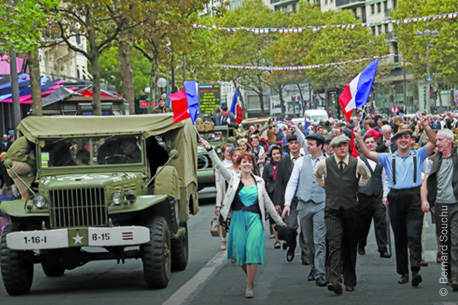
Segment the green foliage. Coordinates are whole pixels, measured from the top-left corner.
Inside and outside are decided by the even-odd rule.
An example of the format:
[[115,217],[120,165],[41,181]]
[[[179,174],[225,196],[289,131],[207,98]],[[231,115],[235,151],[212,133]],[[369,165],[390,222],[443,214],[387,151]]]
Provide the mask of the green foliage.
[[[122,79],[120,71],[120,67],[118,50],[117,46],[113,46],[102,55],[99,60],[101,71],[101,78],[104,82],[115,86],[122,95],[124,93],[121,91],[122,85]],[[134,90],[136,98],[145,95],[144,90],[148,85],[150,76],[151,64],[139,51],[134,49],[132,53],[132,62],[134,70]]]
[[[394,32],[398,38],[399,44],[399,50],[402,55],[408,70],[412,71],[417,79],[426,79],[426,37],[417,38],[415,33],[419,30],[423,32],[426,28],[427,23],[430,31],[436,29],[440,32],[438,37],[429,36],[429,42],[433,45],[430,49],[430,72],[436,82],[437,77],[441,77],[449,84],[458,84],[458,24],[455,19],[448,19],[444,20],[432,20],[413,23],[396,25]],[[411,0],[399,0],[397,9],[393,12],[392,16],[396,19],[443,14],[458,11],[458,2],[454,0],[425,0],[421,1]]]
[[13,46],[16,51],[24,54],[40,46],[41,42],[41,30],[47,26],[51,16],[50,10],[54,8],[59,4],[60,0],[43,0],[37,1],[30,0],[14,1],[14,5],[10,5],[8,0],[0,0],[0,34],[0,55],[9,51],[9,46]]

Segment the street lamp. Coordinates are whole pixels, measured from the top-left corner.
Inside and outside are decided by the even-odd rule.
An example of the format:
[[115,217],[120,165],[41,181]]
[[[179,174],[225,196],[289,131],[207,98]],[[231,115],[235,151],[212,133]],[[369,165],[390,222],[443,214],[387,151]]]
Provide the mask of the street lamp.
[[429,52],[431,46],[429,42],[429,36],[436,37],[440,34],[439,33],[436,28],[435,30],[431,32],[428,28],[429,24],[426,24],[426,28],[424,32],[418,30],[416,34],[417,37],[420,38],[424,36],[426,37],[426,46],[427,64],[426,71],[427,75],[426,80],[428,84],[427,87],[426,97],[427,99],[427,109],[429,113],[431,111],[430,104],[430,93],[431,87],[430,89],[430,84],[432,81],[430,74]]

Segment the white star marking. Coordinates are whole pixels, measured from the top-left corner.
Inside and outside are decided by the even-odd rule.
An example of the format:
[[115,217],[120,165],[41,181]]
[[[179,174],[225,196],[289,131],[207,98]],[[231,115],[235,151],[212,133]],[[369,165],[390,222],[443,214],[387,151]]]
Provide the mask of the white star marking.
[[78,234],[74,237],[71,238],[74,239],[75,243],[74,243],[75,245],[79,243],[80,244],[82,244],[82,238],[83,240],[84,236],[79,236],[79,233],[76,233]]

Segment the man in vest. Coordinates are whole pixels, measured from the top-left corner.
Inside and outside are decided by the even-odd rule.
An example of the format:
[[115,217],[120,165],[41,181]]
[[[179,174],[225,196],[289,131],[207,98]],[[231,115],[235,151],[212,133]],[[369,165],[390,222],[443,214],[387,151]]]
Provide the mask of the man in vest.
[[350,139],[344,135],[332,138],[331,145],[334,149],[334,156],[321,160],[314,170],[314,175],[317,182],[320,186],[324,187],[325,193],[325,215],[326,235],[328,242],[328,256],[326,264],[326,279],[329,283],[327,287],[336,294],[342,294],[342,288],[339,282],[342,273],[343,274],[346,291],[354,291],[357,282],[355,269],[356,267],[357,246],[359,233],[358,228],[358,212],[357,208],[358,204],[357,197],[358,187],[362,187],[366,185],[371,176],[370,172],[362,160],[351,157],[349,153]]
[[437,234],[441,242],[440,246],[443,263],[441,276],[439,282],[442,283],[449,283],[454,291],[458,291],[458,187],[458,162],[457,147],[453,142],[453,132],[448,129],[441,129],[436,136],[436,144],[438,149],[438,153],[431,157],[433,162],[430,174],[425,176],[421,190],[422,208],[424,212],[429,212],[430,208],[435,208],[436,226]]
[[[284,205],[285,195],[285,191],[293,169],[294,165],[301,156],[301,151],[300,153],[301,146],[296,135],[293,135],[288,138],[288,146],[290,150],[290,155],[278,161],[276,183],[274,194],[274,200],[277,210],[282,209]],[[287,241],[288,250],[286,256],[288,262],[291,262],[294,258],[295,254],[297,231],[299,226],[298,221],[297,200],[296,198],[292,200],[290,208],[290,215],[285,218],[285,222],[288,228],[293,231],[291,240]],[[299,238],[301,250],[301,256],[302,264],[307,265],[309,264],[308,251],[303,238],[303,233],[302,230]],[[285,250],[285,243],[284,248]]]
[[282,218],[290,215],[290,208],[293,198],[297,197],[298,203],[297,207],[300,225],[309,254],[311,269],[308,280],[315,280],[317,286],[326,286],[325,273],[326,241],[326,230],[324,222],[325,194],[324,189],[317,184],[313,174],[313,169],[324,157],[322,151],[325,139],[321,134],[314,134],[307,137],[307,154],[299,159],[295,164],[285,192],[285,205],[282,214]]
[[[424,129],[428,137],[428,144],[419,149],[412,152],[410,146],[411,142],[412,130],[408,129],[401,129],[391,138],[397,143],[397,151],[393,153],[377,153],[368,150],[360,134],[360,129],[358,125],[354,129],[358,145],[362,154],[366,157],[380,164],[385,168],[390,191],[387,197],[388,201],[390,219],[394,235],[396,256],[396,265],[397,273],[401,275],[398,284],[404,284],[409,281],[409,256],[410,258],[410,267],[412,274],[412,279],[411,283],[413,287],[417,287],[423,280],[420,274],[421,262],[421,236],[424,214],[421,208],[420,192],[422,165],[427,156],[432,154],[435,147],[435,133],[427,123],[427,119],[418,113],[419,123]],[[408,248],[410,251],[410,257],[408,254]]]
[[[382,202],[385,192],[383,183],[382,183],[386,176],[383,166],[378,164],[360,154],[359,158],[364,162],[371,172],[371,178],[365,186],[359,189],[358,194],[359,205],[358,210],[360,222],[360,236],[358,246],[358,252],[361,256],[365,254],[365,247],[367,243],[367,237],[371,226],[372,218],[374,218],[374,223],[375,235],[379,253],[381,258],[390,258],[391,256],[387,249],[387,233],[386,210]],[[376,147],[376,140],[374,135],[369,134],[364,137],[364,141],[368,150],[375,151]]]

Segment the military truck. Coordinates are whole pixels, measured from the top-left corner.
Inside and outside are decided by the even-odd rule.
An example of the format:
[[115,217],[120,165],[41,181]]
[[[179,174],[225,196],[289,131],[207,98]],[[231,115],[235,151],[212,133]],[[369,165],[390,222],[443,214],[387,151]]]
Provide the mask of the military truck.
[[1,271],[5,288],[9,295],[21,295],[29,292],[32,284],[34,264],[40,264],[46,276],[62,276],[66,270],[70,270],[96,260],[115,260],[122,263],[127,259],[141,259],[147,288],[162,288],[167,287],[172,270],[184,270],[188,262],[188,237],[187,222],[190,214],[196,214],[199,210],[197,191],[197,139],[195,130],[189,119],[173,125],[173,114],[159,114],[113,117],[83,116],[67,117],[27,117],[18,125],[18,133],[35,144],[36,160],[36,178],[30,189],[32,196],[27,200],[3,201],[0,210],[11,217],[12,223],[5,228],[1,240]]
[[[237,130],[235,128],[224,125],[222,126],[214,126],[212,130],[204,131],[200,132],[201,136],[209,142],[213,146],[214,146],[217,153],[220,154],[222,145],[226,143],[231,143],[236,145],[236,141],[239,137]],[[200,144],[198,146],[198,187],[199,191],[205,188],[215,186],[215,168],[205,148]],[[214,196],[216,194],[208,193]],[[204,196],[206,194],[201,194]]]

